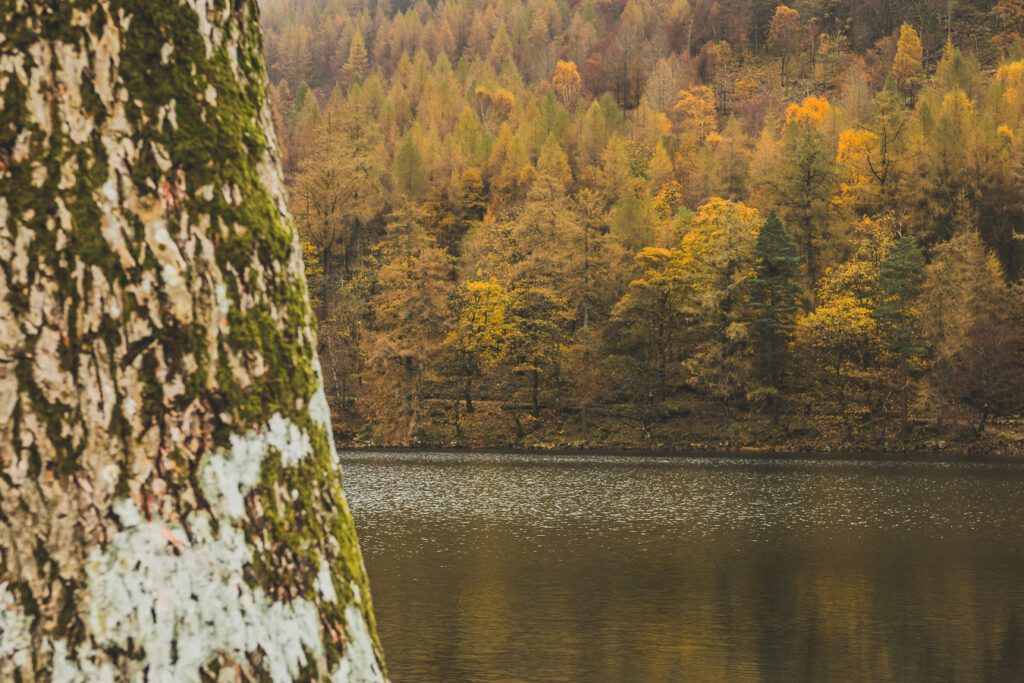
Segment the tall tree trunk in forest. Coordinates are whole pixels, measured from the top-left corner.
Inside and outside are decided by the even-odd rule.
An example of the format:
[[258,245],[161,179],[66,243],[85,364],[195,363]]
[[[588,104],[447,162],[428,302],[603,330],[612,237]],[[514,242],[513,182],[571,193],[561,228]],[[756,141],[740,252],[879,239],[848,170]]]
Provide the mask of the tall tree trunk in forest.
[[472,390],[473,375],[472,372],[466,376],[464,384],[464,395],[465,409],[467,413],[472,413],[475,411],[473,403]]
[[539,416],[540,409],[539,394],[539,372],[536,368],[531,371],[531,377],[532,409],[532,413],[535,417]]
[[0,9],[0,680],[383,680],[384,674],[363,562],[343,492],[315,347],[315,335],[297,239],[287,211],[266,91],[256,0],[5,0]]

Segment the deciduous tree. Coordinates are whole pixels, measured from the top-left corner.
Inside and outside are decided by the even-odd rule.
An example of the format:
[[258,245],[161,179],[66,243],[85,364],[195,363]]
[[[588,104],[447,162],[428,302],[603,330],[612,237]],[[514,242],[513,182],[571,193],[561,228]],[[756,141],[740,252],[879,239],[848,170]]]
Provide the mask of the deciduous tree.
[[788,63],[794,54],[798,53],[801,47],[801,18],[798,11],[787,6],[781,4],[776,7],[769,26],[768,47],[780,60],[780,67],[783,86],[786,82]]
[[307,679],[384,680],[364,565],[345,500],[316,350],[315,320],[309,304],[298,237],[288,214],[266,90],[257,2],[186,2],[119,2],[5,3],[0,11],[0,151],[0,464],[0,679],[25,681]]

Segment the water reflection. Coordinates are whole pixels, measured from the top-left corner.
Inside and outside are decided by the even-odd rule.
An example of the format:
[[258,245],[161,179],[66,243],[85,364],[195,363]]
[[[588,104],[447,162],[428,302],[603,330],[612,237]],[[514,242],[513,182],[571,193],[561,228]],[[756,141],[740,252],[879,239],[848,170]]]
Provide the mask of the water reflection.
[[1024,676],[1024,468],[1013,465],[957,465],[862,462],[752,461],[623,456],[347,453],[346,484],[367,559],[383,641],[395,681],[471,681],[1021,680]]

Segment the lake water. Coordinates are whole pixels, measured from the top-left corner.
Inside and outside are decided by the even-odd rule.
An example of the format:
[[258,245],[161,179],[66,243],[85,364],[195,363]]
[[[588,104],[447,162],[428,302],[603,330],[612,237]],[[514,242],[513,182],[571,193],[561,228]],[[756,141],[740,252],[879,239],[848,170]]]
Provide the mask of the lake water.
[[531,455],[344,452],[345,483],[365,553],[381,635],[394,681],[441,681],[1001,681],[1024,680],[1024,465],[1011,465],[651,457],[635,455]]

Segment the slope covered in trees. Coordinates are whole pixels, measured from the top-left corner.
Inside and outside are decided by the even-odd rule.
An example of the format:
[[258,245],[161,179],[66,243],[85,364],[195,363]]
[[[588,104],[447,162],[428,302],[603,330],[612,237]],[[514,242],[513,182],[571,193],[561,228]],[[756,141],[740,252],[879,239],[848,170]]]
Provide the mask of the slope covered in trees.
[[264,18],[276,123],[317,307],[329,395],[352,437],[376,442],[641,444],[704,441],[763,444],[802,438],[890,445],[975,437],[1021,409],[1024,374],[1021,279],[1024,268],[1024,52],[1021,2],[777,2],[484,0],[410,4],[349,0],[267,0]]

